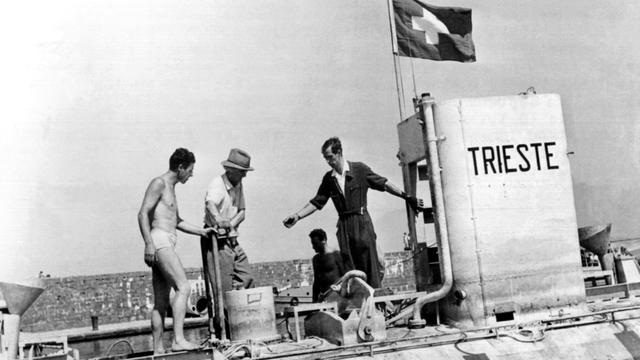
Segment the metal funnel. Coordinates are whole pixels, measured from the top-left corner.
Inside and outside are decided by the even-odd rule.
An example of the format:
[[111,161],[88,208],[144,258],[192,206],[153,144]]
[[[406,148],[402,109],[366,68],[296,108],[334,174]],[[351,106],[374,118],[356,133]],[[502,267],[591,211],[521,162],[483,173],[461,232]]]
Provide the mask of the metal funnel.
[[598,225],[583,227],[578,229],[579,242],[581,246],[590,251],[599,257],[600,257],[606,254],[609,248],[610,240],[611,224],[607,224],[605,225]]
[[10,282],[0,281],[0,292],[6,303],[10,314],[18,315],[22,315],[40,295],[44,290],[44,281],[37,278],[27,280],[18,282]]

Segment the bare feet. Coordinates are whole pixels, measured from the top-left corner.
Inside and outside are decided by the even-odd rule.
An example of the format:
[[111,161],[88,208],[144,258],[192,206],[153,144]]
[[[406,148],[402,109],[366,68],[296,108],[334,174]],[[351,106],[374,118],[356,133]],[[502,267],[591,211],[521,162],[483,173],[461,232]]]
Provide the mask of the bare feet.
[[201,348],[201,346],[197,344],[192,343],[185,340],[184,341],[178,342],[174,341],[172,344],[172,348],[171,350],[175,352],[178,351],[183,351],[196,350]]
[[162,355],[167,353],[166,349],[165,349],[163,347],[155,349],[153,354],[156,355]]

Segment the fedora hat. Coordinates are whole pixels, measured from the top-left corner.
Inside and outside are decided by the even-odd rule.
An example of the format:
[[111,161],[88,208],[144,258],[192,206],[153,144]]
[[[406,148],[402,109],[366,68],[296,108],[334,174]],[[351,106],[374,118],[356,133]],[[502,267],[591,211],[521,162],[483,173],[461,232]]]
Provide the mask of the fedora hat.
[[235,148],[231,149],[229,154],[228,159],[220,163],[225,167],[228,167],[247,171],[251,171],[255,170],[250,166],[250,157],[248,153],[240,149]]

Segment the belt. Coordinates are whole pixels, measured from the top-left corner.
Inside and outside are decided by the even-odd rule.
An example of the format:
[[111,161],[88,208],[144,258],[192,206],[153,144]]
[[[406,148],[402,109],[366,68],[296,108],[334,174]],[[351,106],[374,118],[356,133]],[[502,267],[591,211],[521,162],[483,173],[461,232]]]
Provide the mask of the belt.
[[366,208],[367,207],[363,206],[361,208],[343,211],[340,215],[340,217],[345,217],[353,215],[364,215],[365,211],[366,213]]

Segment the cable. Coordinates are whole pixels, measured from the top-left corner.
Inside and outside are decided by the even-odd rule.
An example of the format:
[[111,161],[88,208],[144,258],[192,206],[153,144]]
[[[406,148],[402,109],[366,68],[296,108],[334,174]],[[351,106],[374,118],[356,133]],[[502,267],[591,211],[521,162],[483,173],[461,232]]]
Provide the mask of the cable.
[[291,348],[306,350],[316,349],[316,348],[320,347],[326,343],[326,340],[315,336],[310,336],[305,339],[309,340],[314,339],[312,340],[317,340],[317,344],[309,344],[296,342],[292,340],[286,341],[280,345],[286,345],[289,349],[276,350],[272,348],[264,342],[256,342],[253,344],[266,348],[269,352],[273,354],[277,354],[287,352],[291,350]]
[[407,337],[408,335],[412,333],[413,330],[410,327],[409,329],[404,335],[399,338],[399,339],[403,339]]
[[260,351],[259,351],[253,347],[265,348],[270,354],[279,354],[289,352],[293,349],[306,350],[310,350],[315,349],[323,345],[327,341],[317,337],[311,336],[306,339],[316,339],[318,342],[314,344],[298,343],[292,340],[280,344],[282,345],[286,345],[286,348],[279,350],[274,349],[264,342],[258,341],[247,341],[231,345],[225,349],[219,348],[217,349],[227,358],[239,357],[235,355],[242,351],[243,351],[245,357],[252,357],[259,356]]
[[[403,299],[401,303],[394,307],[394,310],[387,315],[386,313],[385,315],[385,320],[390,319],[396,316],[408,307],[413,305],[415,303],[416,299],[417,298],[414,298],[410,299]],[[391,327],[391,325],[390,325],[386,327]]]
[[507,337],[519,342],[526,343],[533,343],[544,340],[546,336],[546,335],[543,329],[539,330],[540,334],[538,337],[529,339],[522,339],[517,337],[510,334],[499,334],[499,336],[502,336]]
[[412,74],[413,84],[414,95],[417,100],[418,98],[418,96],[416,88],[416,84],[414,66],[413,57],[410,58],[411,64],[411,70]]
[[133,353],[135,352],[131,342],[125,339],[121,339],[123,340],[119,340],[109,346],[106,353],[106,357],[109,357],[110,355],[111,350],[117,345],[121,343],[126,343],[129,347],[131,351],[131,353]]
[[403,263],[413,259],[414,257],[427,249],[429,247],[423,247],[423,248],[416,252],[410,256],[406,258],[399,261],[399,262]]

